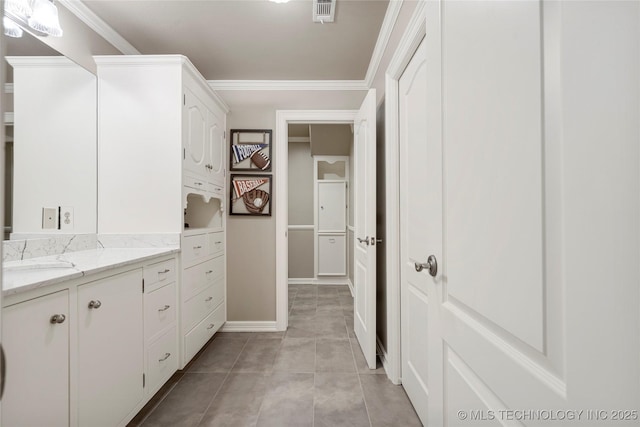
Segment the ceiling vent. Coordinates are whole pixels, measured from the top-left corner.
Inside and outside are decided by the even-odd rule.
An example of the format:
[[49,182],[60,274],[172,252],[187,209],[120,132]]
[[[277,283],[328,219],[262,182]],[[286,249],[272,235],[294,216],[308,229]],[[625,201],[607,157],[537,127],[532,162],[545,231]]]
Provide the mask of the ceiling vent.
[[336,0],[313,0],[313,22],[327,23],[328,22],[334,22],[335,10],[336,4]]

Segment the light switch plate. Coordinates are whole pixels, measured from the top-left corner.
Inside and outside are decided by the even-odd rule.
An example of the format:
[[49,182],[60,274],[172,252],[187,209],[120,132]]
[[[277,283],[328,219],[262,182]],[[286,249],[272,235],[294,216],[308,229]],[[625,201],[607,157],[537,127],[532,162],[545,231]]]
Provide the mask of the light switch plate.
[[43,207],[42,214],[42,229],[57,229],[57,218],[58,208],[51,208]]
[[62,206],[60,209],[60,219],[59,217],[60,225],[60,230],[64,230],[68,231],[73,230],[74,226],[74,214],[73,207],[66,206]]

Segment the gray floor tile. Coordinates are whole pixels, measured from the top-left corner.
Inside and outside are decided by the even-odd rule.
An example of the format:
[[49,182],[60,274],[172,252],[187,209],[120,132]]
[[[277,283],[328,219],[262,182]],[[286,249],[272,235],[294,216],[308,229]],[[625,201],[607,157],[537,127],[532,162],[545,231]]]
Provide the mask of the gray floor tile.
[[334,314],[329,313],[322,315],[318,314],[313,320],[316,326],[316,336],[320,338],[348,338],[348,334],[344,316],[337,316]]
[[258,427],[313,426],[314,384],[314,373],[300,373],[276,372],[268,379],[267,391],[264,398],[257,423]]
[[302,303],[294,302],[293,306],[290,314],[294,316],[306,316],[311,317],[315,316],[316,312],[316,304],[306,303]]
[[348,286],[344,286],[337,290],[339,296],[348,296],[352,297],[351,291],[350,290]]
[[350,296],[339,296],[339,298],[338,299],[342,307],[347,308],[353,309],[354,299]]
[[171,391],[167,396],[149,416],[142,425],[145,427],[170,427],[178,425],[183,426],[196,426],[210,403],[226,377],[226,374],[213,373],[211,374],[185,374],[175,387]]
[[279,351],[276,357],[273,369],[275,371],[280,371],[304,373],[313,373],[315,370],[316,342],[314,338],[285,338]]
[[193,373],[196,372],[229,372],[233,366],[245,345],[248,340],[222,337],[216,337],[188,368],[187,372]]
[[370,425],[359,381],[358,376],[353,374],[316,373],[315,382],[314,425],[316,427],[355,426],[368,426]]
[[285,331],[278,331],[274,332],[255,332],[250,339],[250,340],[261,339],[283,339],[285,335]]
[[275,357],[281,345],[282,340],[263,338],[255,338],[248,341],[233,367],[231,372],[253,372],[270,373],[273,367]]
[[355,373],[355,366],[350,341],[346,339],[318,338],[316,342],[316,372],[332,372]]
[[359,343],[356,338],[351,338],[351,345],[354,356],[356,368],[357,372],[361,374],[386,374],[386,373],[380,360],[377,356],[376,358],[376,369],[369,369],[369,368]]
[[216,339],[219,338],[235,339],[244,340],[245,342],[255,334],[252,332],[217,332],[215,336],[216,336]]
[[360,375],[364,395],[371,421],[372,427],[391,427],[398,426],[409,427],[414,426],[418,427],[422,425],[403,388],[391,383],[386,376],[378,375]]
[[266,390],[268,376],[260,373],[241,373],[237,374],[231,373],[225,381],[216,397],[211,403],[199,426],[224,427],[251,426],[256,424],[259,412]]
[[316,335],[317,323],[314,318],[310,318],[305,316],[290,316],[289,321],[289,325],[286,334],[286,338],[314,338]]

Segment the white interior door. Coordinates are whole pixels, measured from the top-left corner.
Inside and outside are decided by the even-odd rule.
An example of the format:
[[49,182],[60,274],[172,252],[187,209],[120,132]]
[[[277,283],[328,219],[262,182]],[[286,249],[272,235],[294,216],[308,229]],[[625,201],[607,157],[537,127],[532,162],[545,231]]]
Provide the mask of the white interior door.
[[375,89],[370,89],[363,102],[354,122],[354,216],[355,224],[354,261],[354,330],[361,347],[369,368],[375,369],[376,365],[376,242],[375,234],[376,228],[376,100]]
[[[638,99],[640,8],[637,2],[561,2],[440,1],[427,3],[426,63],[426,116],[413,118],[424,137],[410,141],[401,166],[407,186],[419,181],[403,198],[403,317],[403,353],[403,381],[420,415],[428,426],[505,425],[637,425],[640,396],[639,275],[636,261],[640,258],[638,237],[640,205]],[[437,259],[438,269],[433,278],[428,268],[411,271],[411,263],[424,263],[430,254]],[[411,208],[422,209],[422,222]],[[416,72],[413,85],[418,84],[420,72]],[[632,112],[622,116],[615,111]]]
[[[433,221],[425,222],[427,209],[432,216],[437,208],[439,189],[430,185],[429,172],[425,166],[425,160],[433,153],[427,152],[426,139],[427,127],[425,122],[427,103],[425,45],[423,40],[399,81],[399,129],[400,151],[400,174],[401,273],[401,337],[402,383],[416,410],[423,423],[427,422],[427,410],[429,393],[427,387],[427,370],[429,358],[427,341],[430,333],[429,311],[430,307],[429,300],[434,290],[434,280],[425,272],[417,272],[414,264],[426,262],[428,255],[425,245],[426,241],[435,239],[440,240],[440,231],[434,227]],[[431,203],[427,200],[431,195]]]

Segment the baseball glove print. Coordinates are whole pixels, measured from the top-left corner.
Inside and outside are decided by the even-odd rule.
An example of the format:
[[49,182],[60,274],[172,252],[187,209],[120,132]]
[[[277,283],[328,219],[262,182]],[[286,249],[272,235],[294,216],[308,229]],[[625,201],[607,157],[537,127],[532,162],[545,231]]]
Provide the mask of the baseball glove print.
[[263,190],[255,189],[244,194],[243,198],[246,209],[251,213],[255,214],[260,213],[263,211],[269,200],[269,194]]

